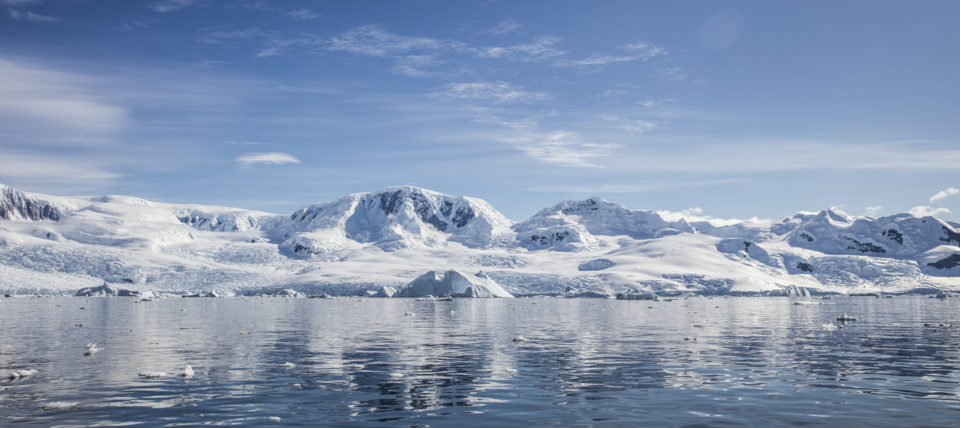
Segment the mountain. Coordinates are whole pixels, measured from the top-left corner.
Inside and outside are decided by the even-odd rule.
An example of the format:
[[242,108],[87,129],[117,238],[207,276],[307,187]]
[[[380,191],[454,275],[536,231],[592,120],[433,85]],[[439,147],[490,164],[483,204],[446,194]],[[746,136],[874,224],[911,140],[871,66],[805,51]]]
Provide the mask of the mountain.
[[330,256],[357,244],[370,244],[386,251],[419,247],[442,248],[452,243],[458,243],[469,248],[487,248],[498,244],[511,237],[510,226],[512,222],[485,201],[473,198],[451,196],[411,186],[386,188],[377,192],[352,194],[332,202],[307,206],[295,212],[279,228],[282,232],[281,252],[292,257]]
[[[835,209],[797,213],[776,223],[746,222],[716,226],[708,222],[669,221],[656,212],[630,209],[598,198],[560,202],[520,222],[511,221],[483,200],[406,186],[348,195],[333,201],[309,205],[287,215],[224,207],[154,202],[127,196],[63,197],[30,193],[0,185],[0,292],[74,294],[78,289],[108,286],[133,292],[165,291],[207,295],[268,294],[286,289],[312,295],[365,295],[388,289],[401,290],[413,281],[424,290],[447,290],[471,296],[544,294],[582,296],[624,293],[753,295],[770,294],[960,291],[960,234],[956,225],[936,218],[899,214],[879,218],[853,217]],[[470,274],[440,274],[439,272],[483,272],[483,277]]]
[[695,229],[685,221],[668,222],[655,212],[649,211],[631,211],[620,205],[608,202],[599,198],[592,198],[582,201],[566,201],[542,210],[526,221],[514,225],[519,245],[530,250],[548,249],[558,251],[587,251],[596,249],[600,244],[595,235],[614,236],[623,236],[635,239],[647,239],[680,233],[696,233]]

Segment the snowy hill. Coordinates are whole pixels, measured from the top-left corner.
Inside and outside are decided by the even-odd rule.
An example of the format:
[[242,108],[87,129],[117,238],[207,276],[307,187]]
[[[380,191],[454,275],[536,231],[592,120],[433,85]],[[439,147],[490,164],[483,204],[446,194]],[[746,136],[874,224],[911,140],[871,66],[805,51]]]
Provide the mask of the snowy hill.
[[[127,196],[65,197],[35,194],[0,185],[0,292],[74,293],[81,288],[101,287],[105,282],[117,289],[222,294],[260,294],[285,289],[307,294],[356,295],[392,288],[399,290],[421,277],[421,287],[464,293],[466,283],[474,284],[470,295],[532,295],[614,295],[618,293],[695,294],[772,294],[894,292],[960,290],[960,236],[955,225],[936,218],[899,214],[876,219],[851,217],[835,209],[798,213],[774,224],[751,222],[715,226],[706,222],[669,221],[654,211],[633,210],[597,198],[560,202],[521,222],[512,222],[485,201],[407,186],[349,195],[330,202],[308,205],[287,216],[234,208],[160,203]],[[483,272],[483,278],[465,274],[448,279],[435,272]]]
[[540,211],[530,219],[514,225],[519,245],[530,250],[549,249],[559,251],[587,251],[596,249],[600,244],[595,235],[614,236],[623,236],[635,239],[647,239],[680,233],[695,233],[695,229],[685,221],[667,222],[659,214],[649,211],[631,211],[620,205],[611,203],[599,198],[593,198],[581,201],[566,201]]

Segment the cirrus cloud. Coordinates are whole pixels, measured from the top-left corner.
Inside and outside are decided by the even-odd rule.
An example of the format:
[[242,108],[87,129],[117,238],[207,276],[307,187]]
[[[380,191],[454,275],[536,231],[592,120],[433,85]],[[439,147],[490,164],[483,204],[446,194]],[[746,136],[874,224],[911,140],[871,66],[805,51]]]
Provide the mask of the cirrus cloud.
[[271,152],[267,153],[247,153],[237,157],[234,161],[243,166],[250,166],[260,164],[280,165],[285,164],[295,164],[300,163],[300,160],[289,154],[281,152]]

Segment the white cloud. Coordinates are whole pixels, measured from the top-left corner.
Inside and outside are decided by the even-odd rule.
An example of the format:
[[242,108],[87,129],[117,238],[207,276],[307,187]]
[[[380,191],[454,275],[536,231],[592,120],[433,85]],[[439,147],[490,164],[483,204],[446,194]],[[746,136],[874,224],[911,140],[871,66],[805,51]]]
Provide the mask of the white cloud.
[[259,164],[270,164],[274,165],[291,164],[295,164],[300,163],[300,160],[290,154],[279,152],[272,152],[268,153],[249,153],[238,156],[235,160],[237,163],[243,166],[249,166]]
[[424,68],[437,65],[442,62],[437,60],[431,55],[407,55],[397,59],[391,70],[395,73],[413,77],[427,77],[437,74]]
[[501,35],[509,33],[514,31],[522,27],[522,24],[514,20],[509,19],[503,21],[499,23],[495,26],[485,31],[481,32],[481,34],[490,34]]
[[561,60],[556,62],[555,65],[563,67],[572,67],[595,68],[610,64],[617,63],[637,61],[646,61],[654,57],[668,54],[666,49],[654,45],[649,43],[640,41],[635,43],[627,44],[622,48],[628,53],[619,55],[599,54],[592,55],[584,59],[576,60]]
[[432,38],[401,35],[387,31],[376,25],[367,25],[355,28],[337,37],[333,37],[326,42],[326,49],[332,51],[342,51],[371,56],[384,57],[389,57],[415,51],[434,51],[443,49],[458,48],[462,44]]
[[147,5],[147,7],[156,12],[163,13],[172,12],[191,7],[203,4],[203,2],[199,0],[159,0]]
[[473,49],[475,54],[483,58],[504,59],[522,62],[527,62],[545,60],[562,56],[567,53],[554,47],[559,43],[561,39],[556,37],[537,37],[530,43],[519,44],[508,46],[485,47]]
[[565,131],[557,131],[544,135],[532,135],[505,139],[503,140],[514,145],[516,149],[537,160],[546,163],[564,167],[593,168],[601,168],[601,165],[597,164],[593,160],[610,156],[612,150],[618,146],[610,144],[601,144],[585,141],[577,134]]
[[674,81],[683,80],[689,76],[684,72],[682,68],[674,66],[675,67],[668,67],[659,69],[654,73],[654,77],[657,77],[666,80],[670,81]]
[[40,1],[38,0],[0,0],[0,4],[11,6],[17,6],[27,4],[36,3]]
[[75,186],[84,184],[97,185],[106,184],[122,177],[122,174],[111,171],[107,165],[108,161],[94,161],[75,156],[63,157],[50,153],[34,154],[0,151],[0,178],[6,182],[14,181],[19,182],[26,181],[33,185],[46,184],[66,184]]
[[451,83],[442,94],[448,97],[475,100],[491,100],[498,104],[503,103],[526,103],[545,100],[549,98],[548,94],[541,92],[529,92],[505,82],[471,82],[469,83]]
[[28,129],[50,133],[60,129],[67,131],[104,134],[116,131],[126,124],[126,110],[100,99],[98,90],[92,86],[92,79],[82,76],[17,64],[0,60],[0,125],[7,131],[18,129]]
[[708,215],[701,207],[695,207],[677,211],[661,210],[656,212],[664,219],[671,222],[683,219],[689,222],[696,222],[705,221],[716,227],[738,224],[743,224],[754,227],[769,226],[775,222],[771,219],[762,219],[757,217],[753,217],[748,219],[742,219],[720,218]]
[[29,11],[18,11],[12,8],[10,11],[11,16],[15,19],[28,21],[39,22],[55,22],[59,20],[59,17],[52,16],[39,14]]
[[875,206],[869,206],[865,207],[865,214],[870,217],[877,217],[882,211],[882,206],[877,205]]
[[916,206],[907,211],[910,214],[918,217],[931,216],[937,216],[945,214],[952,214],[951,210],[942,207],[922,206]]
[[960,189],[955,188],[950,186],[949,188],[942,190],[938,192],[934,195],[929,198],[929,202],[932,204],[939,201],[947,198],[954,195],[960,194]]
[[314,19],[324,16],[321,14],[308,9],[296,9],[298,10],[293,10],[286,13],[288,17],[297,20],[307,20]]

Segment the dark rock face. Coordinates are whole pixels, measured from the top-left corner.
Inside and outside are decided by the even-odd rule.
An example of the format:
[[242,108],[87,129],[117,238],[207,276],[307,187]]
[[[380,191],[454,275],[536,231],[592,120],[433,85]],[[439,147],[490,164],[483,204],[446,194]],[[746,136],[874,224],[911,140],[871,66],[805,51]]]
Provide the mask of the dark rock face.
[[538,234],[531,235],[531,242],[536,242],[542,245],[548,245],[554,242],[561,242],[571,233],[567,231],[561,232],[556,232],[550,235],[536,235]]
[[23,193],[14,189],[3,186],[0,189],[0,218],[9,220],[14,219],[23,219],[35,221],[44,220],[58,221],[63,215],[62,210],[46,201],[41,201],[27,196]]
[[855,239],[848,237],[843,238],[851,241],[854,245],[847,246],[847,249],[851,249],[856,250],[862,253],[866,253],[868,252],[882,254],[886,253],[886,249],[884,248],[868,242],[861,242]]
[[809,242],[813,242],[814,240],[814,238],[808,234],[804,232],[803,232],[799,234],[799,237],[804,239],[808,241]]
[[797,269],[804,272],[808,272],[812,273],[813,271],[813,266],[810,264],[802,261],[797,263]]
[[941,226],[946,236],[939,238],[941,241],[949,243],[951,242],[955,242],[960,246],[960,233],[956,232],[952,230],[946,226]]
[[955,267],[960,265],[960,254],[954,254],[947,257],[932,263],[928,263],[927,265],[938,269],[947,269]]
[[903,244],[903,237],[902,233],[895,229],[891,228],[881,233],[885,236],[901,245]]
[[561,210],[564,215],[581,215],[587,212],[599,210],[600,206],[600,201],[596,198],[593,198],[577,202],[574,207],[568,207]]
[[454,212],[454,203],[448,200],[443,200],[439,207],[435,207],[427,196],[419,192],[413,192],[399,190],[392,192],[378,194],[379,207],[386,213],[393,215],[398,213],[404,201],[408,198],[412,203],[415,211],[422,221],[433,226],[440,231],[446,231],[450,224],[458,228],[463,228],[468,222],[476,217],[476,213],[468,206],[458,208]]

